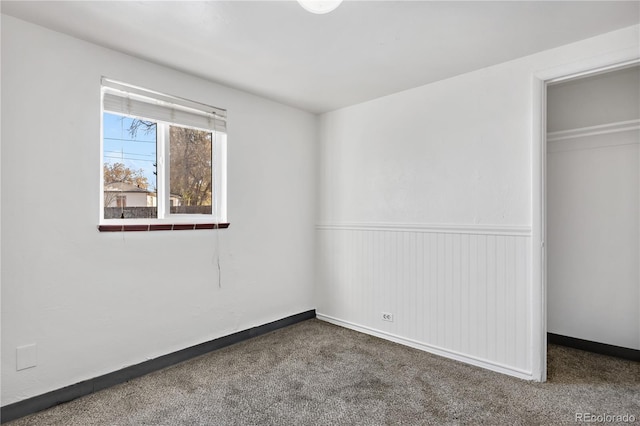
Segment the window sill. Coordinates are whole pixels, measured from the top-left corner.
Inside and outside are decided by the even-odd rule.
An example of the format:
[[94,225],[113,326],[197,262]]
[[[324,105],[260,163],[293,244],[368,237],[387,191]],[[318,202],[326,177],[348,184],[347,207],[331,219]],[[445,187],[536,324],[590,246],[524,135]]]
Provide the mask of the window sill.
[[98,225],[98,232],[121,232],[144,231],[163,231],[186,230],[222,229],[225,229],[229,227],[230,223],[203,223],[185,224],[182,223],[178,224],[134,224],[112,225]]

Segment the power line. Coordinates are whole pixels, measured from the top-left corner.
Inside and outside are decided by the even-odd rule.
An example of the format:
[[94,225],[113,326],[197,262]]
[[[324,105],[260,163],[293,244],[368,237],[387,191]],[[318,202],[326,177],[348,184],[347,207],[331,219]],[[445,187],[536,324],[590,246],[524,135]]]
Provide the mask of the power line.
[[154,160],[148,160],[144,159],[127,157],[115,156],[109,156],[105,155],[104,158],[107,158],[119,160],[125,160],[140,161],[153,163],[157,162]]
[[143,154],[131,152],[115,151],[104,151],[104,154],[118,154],[133,155],[140,156],[151,157],[155,158],[156,156],[156,154],[155,153],[149,154]]
[[148,141],[131,139],[115,138],[108,137],[104,137],[105,140],[122,141],[139,143],[143,143],[156,144],[156,141]]

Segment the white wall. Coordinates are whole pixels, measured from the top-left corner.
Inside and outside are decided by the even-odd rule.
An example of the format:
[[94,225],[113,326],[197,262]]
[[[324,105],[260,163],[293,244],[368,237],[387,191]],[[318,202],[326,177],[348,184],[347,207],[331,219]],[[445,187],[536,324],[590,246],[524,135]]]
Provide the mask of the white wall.
[[[547,129],[554,137],[554,133],[580,130],[586,127],[607,125],[640,119],[640,72],[638,67],[627,67],[622,69],[548,85],[547,95]],[[555,137],[566,136],[566,133]]]
[[[320,203],[318,295],[318,314],[327,320],[451,357],[524,378],[543,379],[543,372],[534,370],[534,311],[534,290],[532,282],[532,160],[536,74],[549,69],[603,57],[622,50],[638,51],[638,26],[583,41],[322,115],[320,131]],[[382,311],[394,314],[394,323],[381,321]]]
[[640,131],[640,68],[635,67],[550,86],[548,92],[547,192],[548,196],[548,330],[553,333],[640,350]]
[[[2,278],[2,406],[215,338],[314,308],[313,295],[314,248],[316,212],[315,183],[316,116],[81,41],[2,15]],[[222,282],[219,288],[215,264],[216,240],[214,231],[187,231],[136,233],[99,233],[100,121],[100,77],[104,76],[228,109],[228,212],[231,228],[220,231]],[[37,343],[37,367],[16,372],[16,347]],[[75,194],[65,199],[59,194]]]

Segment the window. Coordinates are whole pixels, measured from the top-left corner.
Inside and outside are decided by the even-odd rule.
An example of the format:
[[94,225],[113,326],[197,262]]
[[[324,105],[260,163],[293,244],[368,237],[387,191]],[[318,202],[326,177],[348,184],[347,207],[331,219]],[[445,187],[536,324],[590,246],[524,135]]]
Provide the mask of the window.
[[142,224],[150,225],[146,230],[163,229],[187,229],[193,223],[194,229],[207,228],[204,224],[217,225],[209,227],[217,228],[226,221],[226,111],[191,101],[102,78],[102,120],[101,203],[100,230],[143,230]]

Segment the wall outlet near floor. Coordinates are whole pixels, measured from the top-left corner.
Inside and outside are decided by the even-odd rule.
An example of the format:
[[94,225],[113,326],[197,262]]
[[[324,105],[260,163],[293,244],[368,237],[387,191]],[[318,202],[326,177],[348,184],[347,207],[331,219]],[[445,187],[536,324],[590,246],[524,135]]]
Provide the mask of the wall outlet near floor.
[[382,312],[382,320],[386,321],[393,322],[393,314],[391,313],[386,312]]

